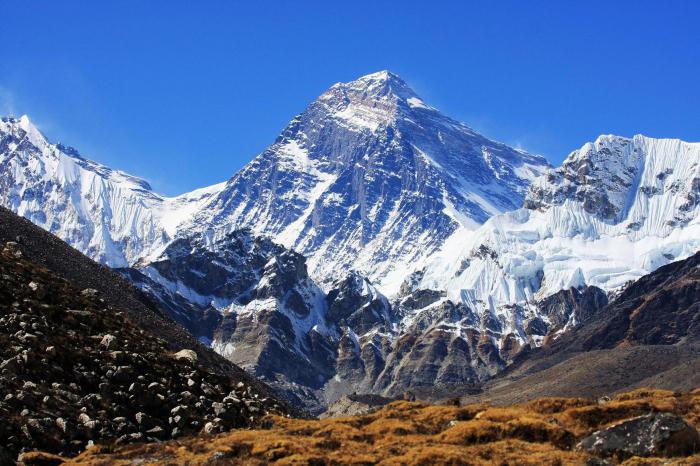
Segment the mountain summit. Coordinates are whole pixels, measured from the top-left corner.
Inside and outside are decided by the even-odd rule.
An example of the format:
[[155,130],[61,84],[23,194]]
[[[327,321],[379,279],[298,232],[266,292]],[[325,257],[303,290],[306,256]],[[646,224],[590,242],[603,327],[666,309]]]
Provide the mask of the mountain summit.
[[549,166],[544,159],[487,139],[463,124],[445,116],[422,101],[400,77],[387,71],[380,71],[347,83],[339,83],[332,86],[289,123],[275,142],[227,182],[226,187],[183,227],[180,234],[187,235],[205,230],[208,236],[218,239],[241,227],[249,227],[258,234],[264,234],[308,257],[311,276],[327,284],[354,269],[366,275],[390,292],[397,290],[408,268],[437,250],[458,229],[474,229],[491,216],[521,206],[529,183]]
[[530,182],[549,166],[544,159],[487,139],[425,103],[398,75],[381,70],[350,82],[332,85],[287,125],[275,142],[226,182],[172,198],[156,194],[146,182],[83,158],[75,149],[50,143],[27,118],[4,118],[0,127],[0,171],[3,175],[0,191],[1,203],[54,233],[93,258],[114,267],[152,260],[174,239],[202,233],[214,243],[238,229],[247,227],[307,256],[311,276],[326,285],[355,269],[391,292],[396,291],[410,268],[423,262],[457,231],[473,230],[493,215],[520,207]]

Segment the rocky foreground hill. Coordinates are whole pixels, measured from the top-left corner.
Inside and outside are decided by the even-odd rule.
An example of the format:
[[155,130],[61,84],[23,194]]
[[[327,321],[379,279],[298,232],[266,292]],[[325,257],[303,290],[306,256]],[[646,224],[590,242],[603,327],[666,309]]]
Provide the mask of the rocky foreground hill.
[[[0,416],[0,464],[13,464],[19,453],[32,450],[41,450],[68,456],[75,455],[94,443],[105,442],[117,444],[163,440],[203,432],[213,433],[235,428],[255,426],[268,412],[283,415],[296,411],[274,397],[270,389],[239,370],[221,370],[231,364],[211,352],[209,360],[190,349],[180,349],[141,326],[124,307],[112,305],[109,291],[114,282],[105,285],[104,290],[76,287],[77,275],[72,282],[28,258],[37,251],[32,248],[49,234],[4,210],[1,231],[10,224],[20,222],[15,241],[6,241],[0,248]],[[100,267],[59,241],[53,249],[46,242],[44,252],[54,252],[66,262],[84,260],[98,268],[93,278],[100,275]],[[178,332],[176,325],[163,320],[162,325],[173,330],[164,334],[171,337]],[[106,268],[102,273],[102,279],[119,278]],[[88,273],[90,268],[73,270],[76,275]],[[122,293],[127,295],[138,291],[128,287]],[[131,295],[131,301],[138,302],[138,295]],[[158,316],[152,315],[152,323],[158,322]],[[214,364],[219,357],[222,365]]]
[[[665,391],[640,390],[619,395],[611,399],[545,398],[507,407],[496,407],[485,404],[456,405],[432,405],[403,401],[395,402],[377,411],[360,416],[318,420],[289,419],[276,416],[268,417],[263,428],[154,444],[117,447],[96,446],[65,464],[89,466],[142,464],[169,465],[279,464],[330,465],[425,465],[432,464],[467,465],[630,465],[691,465],[700,463],[698,427],[700,423],[700,391],[682,394]],[[28,461],[62,462],[60,458],[36,455],[27,457]]]

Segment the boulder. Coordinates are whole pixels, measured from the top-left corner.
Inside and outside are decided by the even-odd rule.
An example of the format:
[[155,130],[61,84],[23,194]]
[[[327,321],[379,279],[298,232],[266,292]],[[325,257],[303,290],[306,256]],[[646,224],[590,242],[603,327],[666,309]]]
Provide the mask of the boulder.
[[700,436],[695,428],[687,423],[679,416],[669,413],[653,413],[631,419],[598,431],[585,438],[578,444],[578,448],[603,457],[614,457],[622,459],[634,456],[669,456],[688,455],[700,450]]
[[102,339],[100,344],[107,350],[114,350],[117,348],[118,344],[117,339],[114,335],[106,334]]
[[157,426],[157,422],[152,417],[147,414],[142,412],[138,412],[135,416],[136,421],[142,431],[147,431]]
[[173,353],[173,358],[179,361],[183,360],[193,364],[197,363],[198,357],[195,351],[187,349],[183,349],[174,354]]

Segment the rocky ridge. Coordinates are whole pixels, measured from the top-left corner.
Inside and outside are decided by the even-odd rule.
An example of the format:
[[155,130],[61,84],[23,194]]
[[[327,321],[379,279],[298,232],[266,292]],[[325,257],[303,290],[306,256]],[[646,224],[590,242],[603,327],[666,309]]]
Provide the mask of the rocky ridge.
[[5,460],[23,451],[38,449],[69,456],[78,453],[96,442],[126,443],[162,440],[202,432],[218,432],[232,428],[254,426],[267,413],[286,413],[286,405],[261,394],[252,386],[207,369],[199,363],[197,353],[190,350],[170,351],[167,343],[132,323],[127,315],[107,304],[96,289],[77,289],[47,270],[26,259],[19,244],[8,241],[0,253],[0,379],[0,390],[5,396],[0,402],[0,412],[4,421],[0,427],[0,449]]
[[304,257],[266,239],[254,236],[249,230],[240,230],[212,243],[198,237],[177,240],[151,262],[135,269],[123,270],[137,285],[201,340],[209,342],[215,350],[318,414],[338,398],[352,393],[399,397],[409,390],[416,396],[433,399],[457,389],[476,390],[482,382],[498,373],[520,354],[539,344],[546,336],[583,323],[608,301],[604,292],[595,288],[563,291],[537,304],[539,314],[523,308],[513,308],[514,315],[526,320],[526,334],[530,340],[525,345],[512,337],[504,347],[495,346],[492,339],[503,330],[497,320],[483,318],[463,304],[453,304],[440,292],[420,290],[390,301],[364,277],[354,271],[332,283],[327,294],[309,278]]

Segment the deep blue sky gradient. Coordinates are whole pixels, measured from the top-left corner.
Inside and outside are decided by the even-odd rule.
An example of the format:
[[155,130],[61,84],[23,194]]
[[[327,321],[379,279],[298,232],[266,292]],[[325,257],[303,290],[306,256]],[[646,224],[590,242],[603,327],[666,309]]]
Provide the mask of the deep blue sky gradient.
[[547,156],[555,165],[569,152],[602,133],[700,139],[700,1],[423,1],[245,1],[142,1],[0,0],[0,114],[28,114],[51,139],[77,147],[85,156],[149,180],[160,191],[171,195],[226,179],[273,141],[288,121],[331,84],[388,68],[403,77],[426,101],[490,137]]

